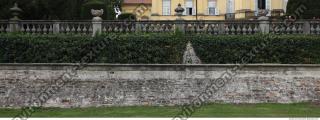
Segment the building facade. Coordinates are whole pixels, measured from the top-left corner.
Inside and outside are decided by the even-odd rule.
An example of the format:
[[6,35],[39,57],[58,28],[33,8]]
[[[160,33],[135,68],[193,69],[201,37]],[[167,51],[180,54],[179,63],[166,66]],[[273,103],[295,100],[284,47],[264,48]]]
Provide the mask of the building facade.
[[135,4],[131,4],[132,8],[139,8],[139,5],[148,8],[144,11],[142,17],[140,14],[140,19],[144,16],[149,20],[175,20],[177,17],[174,10],[180,3],[185,10],[183,14],[182,18],[186,20],[218,20],[249,19],[255,19],[258,15],[258,11],[263,9],[265,10],[269,10],[268,16],[280,16],[285,13],[288,0],[125,0],[122,7],[125,12],[130,13],[137,14],[137,10],[130,10],[129,3],[132,3],[134,1]]

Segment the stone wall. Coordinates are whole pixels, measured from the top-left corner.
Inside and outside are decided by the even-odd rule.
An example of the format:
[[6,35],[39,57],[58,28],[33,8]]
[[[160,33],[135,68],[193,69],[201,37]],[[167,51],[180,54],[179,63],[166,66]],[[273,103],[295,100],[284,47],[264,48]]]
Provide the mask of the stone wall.
[[[91,64],[77,72],[77,76],[71,82],[61,86],[56,93],[53,93],[49,100],[45,103],[44,107],[78,107],[101,106],[120,106],[143,105],[161,106],[164,105],[180,105],[185,103],[189,103],[202,93],[212,80],[217,78],[228,69],[235,65],[119,65]],[[239,74],[215,94],[210,100],[210,102],[241,103],[263,103],[267,102],[272,103],[287,103],[309,101],[317,100],[320,92],[320,65],[246,65],[239,73]],[[27,106],[35,100],[39,99],[39,95],[49,87],[55,86],[55,83],[62,75],[76,65],[73,64],[0,64],[0,107],[18,107]]]

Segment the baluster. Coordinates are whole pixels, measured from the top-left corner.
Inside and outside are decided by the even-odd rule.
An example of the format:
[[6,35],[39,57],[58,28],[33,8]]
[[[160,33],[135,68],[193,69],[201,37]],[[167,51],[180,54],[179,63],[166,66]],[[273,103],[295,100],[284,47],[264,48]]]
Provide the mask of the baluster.
[[213,31],[215,35],[219,34],[219,25],[218,24],[214,24],[213,27]]
[[136,27],[134,23],[131,23],[131,27],[130,31],[132,32],[136,32]]
[[124,23],[119,23],[119,32],[123,32],[125,30],[124,25]]
[[35,34],[36,30],[35,26],[32,24],[30,24],[32,28],[31,31],[32,34]]
[[108,26],[102,26],[104,28],[102,30],[105,34],[107,32],[107,28],[106,27]]
[[225,25],[225,31],[227,32],[224,32],[228,35],[230,31],[229,26],[230,25]]
[[69,34],[70,33],[70,29],[69,24],[66,24],[66,34]]
[[247,33],[247,26],[248,25],[244,24],[242,30],[242,32],[245,36]]
[[88,31],[89,34],[93,32],[93,29],[91,25],[89,25],[89,30],[88,28],[89,33]]
[[114,32],[118,32],[119,30],[118,29],[118,25],[115,24],[114,27]]
[[254,30],[253,28],[254,33],[259,33],[260,32],[258,28],[258,24],[254,24]]
[[314,34],[315,30],[314,27],[314,23],[310,23],[310,30],[311,34]]
[[4,32],[3,26],[0,24],[0,33]]
[[125,26],[125,32],[130,32],[129,26],[128,22]]
[[248,31],[247,29],[248,33],[248,34],[252,34],[253,31],[252,26],[251,24],[248,24]]
[[9,32],[10,31],[9,26],[7,23],[5,30],[5,32]]
[[26,28],[25,32],[27,33],[25,34],[29,34],[31,30],[29,25],[27,24],[25,24]]
[[320,27],[318,23],[316,30],[316,34],[320,34]]
[[36,33],[41,34],[42,34],[42,29],[40,25],[41,24],[35,24],[36,28]]
[[75,29],[75,24],[70,23],[72,24],[70,24],[71,34],[74,34],[76,32]]
[[61,33],[65,33],[64,24],[62,22],[59,27],[61,28],[59,28],[60,32]]
[[170,30],[170,25],[169,24],[165,24],[165,32],[169,32]]
[[295,23],[292,27],[292,34],[296,34],[297,32],[296,25]]
[[195,24],[191,24],[191,29],[189,30],[193,33],[197,31],[196,30],[195,26],[196,28]]
[[277,30],[277,26],[273,23],[271,23],[270,26],[271,27],[270,32],[274,34],[276,34]]
[[83,35],[86,35],[87,33],[87,26],[84,22],[84,24],[82,24],[81,32],[82,30],[81,34]]
[[142,23],[141,27],[142,25],[142,30],[143,32],[147,32],[147,25],[145,23]]
[[236,30],[235,27],[234,23],[233,25],[232,23],[231,28],[232,26],[231,30],[231,34],[234,35]]
[[212,24],[208,24],[208,29],[207,30],[209,34],[214,34],[214,32]]
[[303,32],[303,26],[302,28],[303,24],[304,23],[300,23],[299,25],[298,32],[300,34],[304,33]]
[[236,34],[241,34],[241,24],[237,23],[238,24],[235,24],[237,28],[236,31],[235,35]]
[[163,24],[161,23],[159,23],[159,32],[164,32],[163,28]]
[[108,28],[108,32],[112,32],[113,30],[113,26],[111,25],[107,25]]
[[47,24],[43,24],[43,34],[47,34]]
[[76,32],[80,34],[82,33],[82,27],[81,29],[82,24],[80,23],[78,23],[77,26]]

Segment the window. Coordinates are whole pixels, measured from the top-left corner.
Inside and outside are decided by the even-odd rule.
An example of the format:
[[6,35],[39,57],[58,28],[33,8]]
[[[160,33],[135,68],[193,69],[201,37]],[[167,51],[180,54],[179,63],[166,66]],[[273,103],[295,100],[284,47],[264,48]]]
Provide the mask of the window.
[[189,15],[193,15],[193,11],[194,11],[193,7],[193,3],[192,0],[187,0],[186,3],[186,14]]
[[209,15],[217,15],[216,12],[217,12],[216,9],[216,0],[208,0],[208,11]]
[[171,0],[163,0],[163,6],[162,10],[163,8],[163,13],[161,14],[166,15],[171,15]]
[[227,0],[227,13],[234,13],[234,0]]
[[266,0],[258,0],[258,9],[266,9]]

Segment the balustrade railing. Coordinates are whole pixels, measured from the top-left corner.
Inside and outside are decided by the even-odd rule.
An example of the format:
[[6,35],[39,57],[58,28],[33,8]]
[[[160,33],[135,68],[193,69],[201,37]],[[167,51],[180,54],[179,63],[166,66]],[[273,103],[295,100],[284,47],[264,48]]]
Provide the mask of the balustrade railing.
[[189,21],[185,22],[185,31],[188,33],[199,33],[216,34],[231,34],[229,35],[242,34],[244,35],[249,34],[254,34],[259,32],[259,21]]
[[320,21],[312,20],[288,21],[269,21],[247,20],[237,20],[215,21],[150,21],[102,21],[94,24],[92,21],[48,21],[30,20],[10,21],[0,20],[0,33],[17,32],[28,34],[71,34],[92,35],[95,31],[99,30],[103,33],[131,33],[135,32],[156,33],[174,32],[178,27],[182,28],[182,32],[188,33],[203,33],[215,35],[221,34],[232,35],[247,35],[259,33],[264,32],[264,33],[283,34],[313,34],[320,35]]
[[0,21],[0,33],[5,33],[9,32],[9,21]]
[[319,35],[320,33],[320,21],[311,21],[310,24],[310,34],[315,34]]

